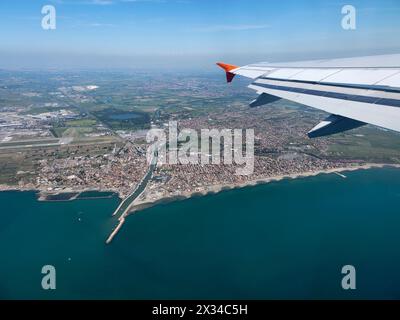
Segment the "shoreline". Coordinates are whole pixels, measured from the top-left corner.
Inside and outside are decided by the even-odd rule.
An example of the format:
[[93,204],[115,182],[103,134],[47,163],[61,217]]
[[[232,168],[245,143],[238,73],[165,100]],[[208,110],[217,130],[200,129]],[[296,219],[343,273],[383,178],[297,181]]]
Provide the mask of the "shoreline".
[[[345,167],[303,172],[284,175],[280,175],[257,179],[242,183],[213,185],[205,188],[210,189],[206,191],[197,191],[169,197],[162,197],[156,200],[164,199],[177,198],[186,199],[192,195],[203,195],[221,192],[222,191],[243,188],[276,181],[275,182],[287,179],[293,179],[311,177],[323,174],[329,174],[339,172],[374,169],[385,168],[383,167],[394,168],[400,168],[400,164],[374,163],[365,163],[367,164],[349,167]],[[118,196],[118,198],[123,199],[120,192],[115,189],[103,189],[90,187],[81,189],[76,189],[68,188],[61,190],[51,191],[33,187],[22,187],[0,184],[0,192],[14,191],[17,192],[35,192],[39,193],[39,196],[54,195],[58,195],[66,193],[100,192],[107,192],[112,193]],[[38,199],[38,201],[47,201],[44,199]]]
[[164,196],[152,199],[150,201],[146,200],[142,201],[136,199],[131,205],[118,219],[119,223],[106,240],[106,244],[109,245],[125,223],[127,217],[143,210],[158,205],[178,201],[187,200],[194,197],[199,196],[215,195],[221,192],[266,184],[273,182],[279,182],[287,179],[292,180],[302,178],[314,177],[323,174],[337,174],[343,179],[348,178],[342,172],[349,172],[361,170],[367,170],[377,168],[383,168],[387,167],[400,169],[400,164],[372,164],[368,163],[368,164],[345,167],[321,170],[285,175],[280,175],[249,181],[245,183],[222,185],[216,185],[208,187],[201,191],[196,191],[179,195],[174,195],[168,197]]
[[[391,168],[400,168],[400,164],[381,164],[367,163],[367,164],[348,167],[344,167],[298,173],[293,174],[272,176],[249,181],[244,183],[228,184],[223,184],[204,187],[206,190],[183,193],[179,195],[165,196],[154,199],[150,201],[140,201],[132,207],[137,207],[149,204],[159,203],[164,201],[169,202],[177,200],[184,200],[196,196],[204,196],[210,194],[216,194],[220,192],[265,184],[272,182],[278,182],[286,179],[290,180],[294,179],[311,177],[323,174],[330,174],[355,171],[360,170],[377,169],[386,167]],[[82,193],[87,192],[112,193],[118,196],[118,198],[122,200],[124,199],[118,190],[108,189],[90,188],[76,189],[68,188],[61,190],[54,191],[54,192],[33,187],[23,187],[4,185],[0,185],[0,192],[7,192],[11,191],[20,192],[36,192],[39,196],[37,200],[46,202],[51,200],[42,199],[43,196],[52,195],[57,195],[69,193]],[[137,211],[138,210],[134,210],[129,213]],[[91,197],[84,199],[92,199]],[[93,199],[97,199],[95,196]]]
[[[150,199],[142,200],[135,199],[118,219],[118,225],[112,231],[105,243],[110,244],[123,226],[128,216],[157,205],[178,201],[187,200],[194,197],[201,197],[209,195],[214,195],[224,191],[246,188],[286,180],[293,180],[301,178],[315,177],[324,174],[335,174],[344,179],[347,178],[343,173],[361,170],[377,169],[387,167],[400,169],[400,164],[381,164],[367,163],[367,164],[313,171],[291,174],[266,177],[248,181],[244,183],[226,184],[215,185],[206,187],[199,191],[188,192],[180,194],[168,196],[161,196]],[[104,190],[93,188],[82,189],[77,191],[70,188],[52,193],[48,191],[26,187],[27,188],[20,188],[13,186],[5,187],[0,184],[0,192],[5,191],[26,191],[39,192],[38,201],[50,201],[42,198],[44,195],[57,195],[65,193],[102,192],[109,192],[115,194],[123,201],[119,192],[115,190]],[[141,194],[146,191],[144,189]],[[73,199],[65,201],[73,201]],[[96,200],[96,197],[91,198]]]
[[127,216],[141,210],[163,203],[185,200],[198,196],[204,196],[216,194],[226,191],[267,184],[273,182],[277,182],[285,180],[293,180],[303,178],[313,177],[324,174],[337,174],[343,178],[348,178],[341,173],[346,172],[351,172],[361,170],[378,169],[387,167],[400,169],[400,164],[369,164],[359,165],[351,167],[345,167],[322,170],[312,171],[300,173],[274,176],[253,180],[244,183],[228,184],[223,184],[205,187],[205,190],[187,193],[183,193],[180,195],[167,196],[155,198],[151,200],[139,201],[133,206],[131,211],[127,213]]

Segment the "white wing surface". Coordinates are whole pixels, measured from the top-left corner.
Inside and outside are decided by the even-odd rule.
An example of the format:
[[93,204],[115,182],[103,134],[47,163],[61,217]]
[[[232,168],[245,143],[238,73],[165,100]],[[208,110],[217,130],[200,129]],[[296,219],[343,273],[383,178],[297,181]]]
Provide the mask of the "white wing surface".
[[249,87],[255,90],[260,94],[259,98],[251,103],[252,107],[263,105],[280,98],[292,101],[328,112],[332,115],[309,132],[310,138],[324,136],[356,128],[368,123],[381,127],[400,132],[400,54],[395,55],[373,56],[366,57],[283,63],[261,63],[240,67],[219,63],[217,64],[227,72],[227,79],[229,83],[237,75],[255,79]]

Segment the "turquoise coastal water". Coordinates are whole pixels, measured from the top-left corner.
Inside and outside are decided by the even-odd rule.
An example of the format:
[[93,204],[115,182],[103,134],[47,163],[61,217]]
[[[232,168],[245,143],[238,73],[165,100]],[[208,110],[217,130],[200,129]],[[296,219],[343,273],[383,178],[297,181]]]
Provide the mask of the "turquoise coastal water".
[[[332,174],[309,178],[283,181],[155,206],[128,217],[126,223],[111,245],[105,246],[105,240],[118,221],[110,216],[119,203],[117,197],[67,202],[37,202],[35,192],[0,192],[0,220],[0,299],[22,299],[80,299],[209,298],[253,298],[257,299],[270,298],[347,298],[400,298],[400,170],[387,168],[346,173],[348,180]],[[41,290],[41,267],[46,264],[55,265],[57,272],[57,288],[54,292]],[[349,263],[357,268],[357,290],[349,292],[341,289],[341,267]]]

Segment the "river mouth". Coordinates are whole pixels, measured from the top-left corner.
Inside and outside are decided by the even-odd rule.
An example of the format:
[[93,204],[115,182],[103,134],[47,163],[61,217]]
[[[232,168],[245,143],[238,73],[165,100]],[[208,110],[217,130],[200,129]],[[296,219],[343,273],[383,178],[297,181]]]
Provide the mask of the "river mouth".
[[132,193],[131,195],[124,199],[120,205],[120,206],[113,215],[113,216],[117,216],[119,217],[124,214],[124,213],[132,204],[135,199],[140,196],[142,192],[146,189],[148,182],[151,180],[153,172],[156,167],[157,166],[153,164],[151,165],[150,165],[148,170],[146,174],[143,179],[137,187]]

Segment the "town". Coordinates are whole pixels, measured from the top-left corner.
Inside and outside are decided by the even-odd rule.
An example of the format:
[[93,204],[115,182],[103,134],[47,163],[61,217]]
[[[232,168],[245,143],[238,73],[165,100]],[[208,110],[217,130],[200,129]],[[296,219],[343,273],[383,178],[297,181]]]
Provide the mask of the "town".
[[[322,113],[282,100],[263,107],[249,108],[247,103],[253,99],[253,93],[244,88],[239,81],[231,87],[224,86],[219,73],[201,73],[197,76],[190,75],[168,76],[169,83],[165,84],[163,77],[146,73],[112,73],[90,72],[77,74],[21,72],[11,75],[7,72],[0,72],[0,89],[3,99],[0,105],[0,189],[39,190],[40,198],[46,200],[51,194],[82,192],[86,190],[110,191],[118,194],[123,199],[133,192],[148,170],[149,164],[146,158],[153,142],[146,140],[148,133],[155,129],[169,134],[171,122],[176,124],[175,132],[178,136],[186,128],[196,131],[221,132],[228,128],[254,131],[254,167],[248,175],[235,174],[245,163],[176,163],[163,162],[161,156],[149,182],[136,201],[138,205],[157,202],[162,199],[183,197],[215,191],[225,188],[253,184],[275,178],[374,164],[400,164],[399,153],[400,147],[397,134],[371,127],[367,127],[324,139],[311,140],[304,134],[324,117]],[[191,151],[199,159],[211,159],[208,148],[202,149],[179,142],[173,152],[190,155]],[[379,153],[367,144],[380,144]],[[240,144],[239,148],[245,153],[246,144]],[[216,143],[223,150],[223,139]]]

